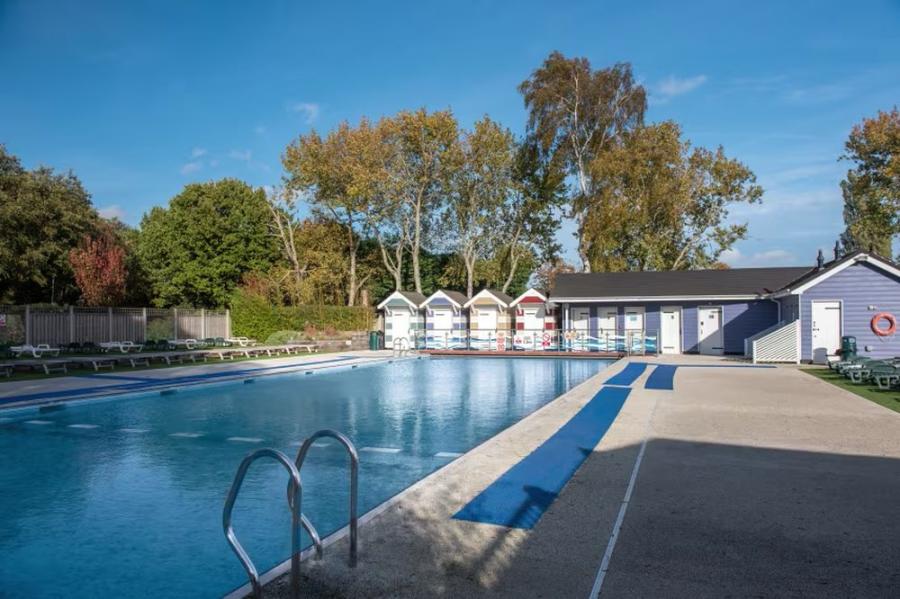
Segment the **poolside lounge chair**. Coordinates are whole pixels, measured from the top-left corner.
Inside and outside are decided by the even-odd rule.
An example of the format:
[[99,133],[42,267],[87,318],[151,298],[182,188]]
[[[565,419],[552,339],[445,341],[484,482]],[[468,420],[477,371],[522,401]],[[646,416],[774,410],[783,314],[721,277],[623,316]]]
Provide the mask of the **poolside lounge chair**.
[[189,350],[196,349],[200,344],[197,339],[190,338],[186,339],[169,339],[168,344],[170,347],[175,348],[183,347]]
[[231,343],[240,347],[244,347],[255,346],[258,342],[254,339],[250,339],[246,337],[241,336],[227,339],[227,341]]
[[122,353],[135,352],[142,351],[143,345],[134,343],[131,341],[114,341],[112,342],[102,342],[99,344],[102,351],[110,352],[111,351],[118,351]]
[[46,344],[39,344],[36,346],[28,344],[18,346],[14,346],[10,347],[10,351],[14,354],[15,357],[20,357],[24,354],[30,354],[35,358],[40,358],[45,354],[53,356],[58,356],[60,352],[60,348],[53,348]]

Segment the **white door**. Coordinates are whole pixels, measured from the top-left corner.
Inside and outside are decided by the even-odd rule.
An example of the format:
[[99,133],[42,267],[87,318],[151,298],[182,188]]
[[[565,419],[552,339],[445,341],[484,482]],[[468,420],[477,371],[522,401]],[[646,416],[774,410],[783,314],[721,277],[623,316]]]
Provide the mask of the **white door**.
[[586,333],[589,329],[590,309],[587,307],[577,307],[571,309],[570,317],[571,321],[570,328],[578,331],[582,331]]
[[522,309],[523,317],[522,315],[523,329],[524,331],[533,332],[541,332],[544,328],[544,322],[543,307],[526,307]]
[[841,339],[841,305],[839,301],[813,301],[811,310],[812,320],[811,326],[812,334],[812,347],[813,361],[817,363],[826,363],[829,356],[834,356],[839,348]]
[[498,308],[495,306],[479,306],[477,309],[478,313],[477,315],[478,319],[477,322],[479,330],[488,330],[493,331],[497,329],[498,325]]
[[433,325],[433,331],[442,333],[451,331],[453,327],[453,313],[451,308],[437,308],[433,310],[431,318]]
[[660,349],[662,353],[673,354],[681,354],[681,308],[678,306],[661,307],[661,317],[660,334],[661,336]]
[[698,312],[699,326],[698,339],[699,353],[709,355],[724,355],[724,340],[722,311],[722,307],[699,307]]
[[400,309],[392,311],[391,318],[391,334],[391,341],[400,338],[405,338],[409,339],[410,335],[410,324],[411,316],[408,310]]
[[617,327],[617,307],[605,307],[600,309],[598,318],[599,318],[598,327],[602,333],[611,335],[615,334]]

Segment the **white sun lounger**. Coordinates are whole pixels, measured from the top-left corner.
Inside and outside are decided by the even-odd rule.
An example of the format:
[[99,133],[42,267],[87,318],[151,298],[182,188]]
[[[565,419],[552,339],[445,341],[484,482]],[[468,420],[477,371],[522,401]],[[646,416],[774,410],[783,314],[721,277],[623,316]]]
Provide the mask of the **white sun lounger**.
[[240,347],[244,347],[255,346],[258,342],[254,339],[250,339],[246,337],[240,336],[242,337],[237,337],[226,339],[226,341],[236,345]]
[[101,350],[106,352],[113,351],[118,351],[122,353],[139,352],[143,349],[143,344],[136,344],[131,341],[114,341],[112,342],[102,342],[98,344]]
[[14,346],[10,347],[10,351],[17,357],[20,357],[24,354],[30,354],[35,358],[40,358],[45,354],[54,356],[58,356],[60,352],[60,348],[53,348],[46,344],[39,344],[36,346],[28,344],[18,346]]

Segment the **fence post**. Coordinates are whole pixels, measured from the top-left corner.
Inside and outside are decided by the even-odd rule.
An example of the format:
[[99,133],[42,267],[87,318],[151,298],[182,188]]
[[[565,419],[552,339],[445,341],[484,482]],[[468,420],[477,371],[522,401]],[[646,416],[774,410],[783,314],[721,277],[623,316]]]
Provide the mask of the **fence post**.
[[30,304],[26,304],[25,309],[25,345],[32,345],[31,317],[31,313]]
[[174,333],[173,335],[173,339],[179,339],[178,332],[178,312],[177,308],[173,308],[173,329]]
[[230,309],[225,309],[226,325],[226,338],[232,338],[231,324],[230,313]]
[[201,338],[204,339],[207,337],[206,332],[206,310],[202,307],[200,311],[201,313]]
[[142,330],[143,334],[142,341],[145,342],[147,341],[147,334],[148,314],[147,309],[145,306],[142,310]]
[[108,341],[111,342],[113,341],[113,318],[112,307],[108,307],[107,311],[108,313]]
[[74,306],[69,305],[69,343],[71,344],[75,342],[74,308]]

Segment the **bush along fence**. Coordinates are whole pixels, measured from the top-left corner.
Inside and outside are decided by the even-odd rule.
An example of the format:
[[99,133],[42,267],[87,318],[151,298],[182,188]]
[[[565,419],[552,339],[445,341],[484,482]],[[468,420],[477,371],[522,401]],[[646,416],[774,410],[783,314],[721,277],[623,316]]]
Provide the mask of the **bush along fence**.
[[195,338],[199,339],[232,336],[229,310],[134,308],[28,306],[0,306],[0,344],[41,344],[61,345],[75,343],[118,341],[144,342],[148,340]]
[[231,303],[231,315],[234,334],[265,341],[274,335],[279,338],[291,332],[301,333],[302,337],[312,339],[331,338],[352,332],[368,332],[375,324],[375,312],[369,307],[354,307],[319,305],[296,306],[290,307],[272,306],[264,299],[240,294],[236,294]]

